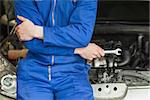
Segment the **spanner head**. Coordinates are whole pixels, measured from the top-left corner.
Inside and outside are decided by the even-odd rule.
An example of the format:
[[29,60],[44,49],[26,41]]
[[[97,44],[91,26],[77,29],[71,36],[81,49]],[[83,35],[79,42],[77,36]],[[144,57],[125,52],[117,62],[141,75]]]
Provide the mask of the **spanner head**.
[[122,51],[120,48],[117,48],[115,51],[116,56],[117,55],[121,55]]

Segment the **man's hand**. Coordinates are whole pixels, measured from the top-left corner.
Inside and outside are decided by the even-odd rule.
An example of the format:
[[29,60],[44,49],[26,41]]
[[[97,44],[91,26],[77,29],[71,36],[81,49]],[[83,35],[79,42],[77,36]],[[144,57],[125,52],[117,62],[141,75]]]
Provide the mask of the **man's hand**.
[[41,26],[33,25],[35,24],[31,21],[21,16],[17,16],[17,17],[21,22],[22,20],[22,23],[16,27],[16,33],[18,37],[21,41],[28,41],[33,39],[34,38],[43,39],[43,27]]
[[94,58],[100,58],[104,56],[104,50],[100,47],[97,45],[93,43],[89,43],[87,47],[83,48],[76,48],[74,52],[76,54],[78,54],[85,59],[92,61]]
[[18,37],[21,41],[28,41],[33,39],[34,37],[35,30],[35,26],[34,23],[27,19],[21,16],[17,16],[17,18],[21,21],[23,22],[21,24],[17,26],[15,30],[16,30],[16,33]]

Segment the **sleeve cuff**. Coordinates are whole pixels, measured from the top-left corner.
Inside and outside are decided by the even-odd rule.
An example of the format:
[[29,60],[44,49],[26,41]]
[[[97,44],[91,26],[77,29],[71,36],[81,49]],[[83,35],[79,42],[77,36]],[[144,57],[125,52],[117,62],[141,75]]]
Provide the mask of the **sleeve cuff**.
[[49,42],[51,38],[50,36],[50,32],[48,27],[43,27],[43,38],[44,36],[43,40],[44,46],[48,46]]

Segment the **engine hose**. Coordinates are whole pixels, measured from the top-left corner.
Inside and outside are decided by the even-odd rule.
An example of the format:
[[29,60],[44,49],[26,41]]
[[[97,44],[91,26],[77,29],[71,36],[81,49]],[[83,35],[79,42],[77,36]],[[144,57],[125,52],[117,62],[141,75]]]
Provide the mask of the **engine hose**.
[[138,56],[137,60],[136,58],[131,67],[134,68],[137,66],[138,66],[139,62],[140,62],[140,58]]
[[135,72],[131,71],[133,72],[126,70],[128,71],[122,71],[120,75],[123,76],[129,76],[134,77],[145,80],[149,82],[150,82],[150,77],[142,74],[140,73]]
[[119,67],[123,66],[129,63],[131,59],[131,56],[129,51],[125,50],[123,56],[123,60],[124,61],[120,62],[117,63]]

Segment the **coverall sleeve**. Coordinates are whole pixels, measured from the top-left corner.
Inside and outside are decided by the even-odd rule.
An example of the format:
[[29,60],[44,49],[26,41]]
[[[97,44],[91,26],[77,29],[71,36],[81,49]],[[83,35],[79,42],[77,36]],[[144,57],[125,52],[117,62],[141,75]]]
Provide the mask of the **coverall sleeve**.
[[[35,0],[14,0],[15,10],[16,17],[18,15],[19,15],[24,17],[32,21],[35,25],[44,26],[44,22],[41,15],[37,9],[36,5],[34,1]],[[26,48],[35,53],[39,53],[41,49],[38,48],[39,45],[38,44],[38,43],[42,43],[40,39],[35,38],[33,39],[32,40],[23,42]],[[53,54],[57,53],[58,56],[60,52],[61,53],[60,55],[72,55],[74,53],[74,49],[70,48],[67,49],[67,52],[65,52],[62,54],[62,51],[65,49],[57,49],[62,47],[53,46],[55,47],[49,46],[51,50],[47,53],[49,54]],[[18,24],[21,24],[21,21],[17,19],[16,20]],[[56,48],[58,52],[55,52]],[[36,43],[37,45],[35,45]]]
[[44,27],[44,45],[49,46],[47,45],[53,46],[57,46],[73,48],[78,48],[87,46],[87,43],[88,45],[90,41],[92,36],[93,30],[95,23],[96,16],[97,4],[97,0],[77,0],[76,8],[75,8],[70,17],[69,23],[70,24],[64,27],[57,26],[51,27]]
[[[15,14],[16,16],[19,15],[24,17],[30,20],[36,25],[41,25],[45,24],[43,22],[43,20],[41,16],[37,10],[37,9],[33,0],[14,0]],[[26,41],[25,40],[24,44],[28,50],[29,49],[30,51],[34,50],[35,45],[34,44],[35,41],[36,43],[37,39],[32,39],[34,40]],[[21,24],[21,21],[17,19],[16,20],[18,24]]]

